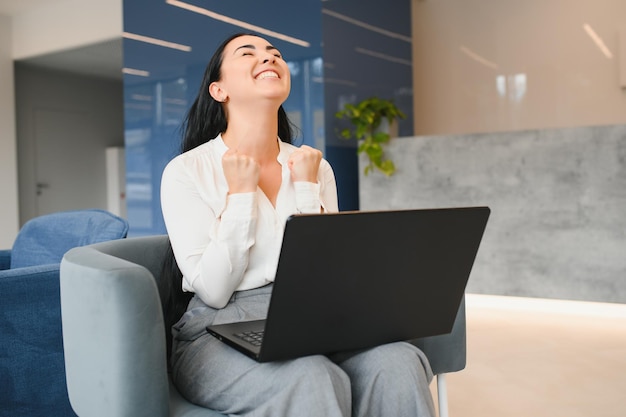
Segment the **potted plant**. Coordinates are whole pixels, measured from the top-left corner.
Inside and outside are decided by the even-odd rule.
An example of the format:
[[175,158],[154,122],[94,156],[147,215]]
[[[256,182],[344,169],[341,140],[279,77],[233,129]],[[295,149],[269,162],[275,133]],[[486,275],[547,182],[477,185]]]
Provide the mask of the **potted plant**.
[[[356,104],[346,104],[335,116],[339,119],[347,119],[353,124],[353,129],[346,128],[340,131],[341,137],[346,139],[355,138],[360,141],[357,150],[357,154],[365,153],[369,159],[369,164],[363,169],[366,176],[374,167],[390,177],[395,171],[395,164],[390,160],[384,158],[383,145],[389,142],[391,138],[391,127],[397,124],[398,119],[406,117],[391,100],[383,99],[376,97],[370,97]],[[387,129],[383,129],[384,123],[387,122]]]

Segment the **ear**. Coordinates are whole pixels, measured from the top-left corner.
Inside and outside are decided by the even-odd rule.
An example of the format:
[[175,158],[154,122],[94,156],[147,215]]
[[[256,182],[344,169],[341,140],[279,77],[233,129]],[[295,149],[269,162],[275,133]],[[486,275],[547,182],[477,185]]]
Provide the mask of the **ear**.
[[209,85],[209,93],[212,97],[212,98],[218,102],[225,102],[227,99],[227,94],[222,88],[219,82],[214,82]]

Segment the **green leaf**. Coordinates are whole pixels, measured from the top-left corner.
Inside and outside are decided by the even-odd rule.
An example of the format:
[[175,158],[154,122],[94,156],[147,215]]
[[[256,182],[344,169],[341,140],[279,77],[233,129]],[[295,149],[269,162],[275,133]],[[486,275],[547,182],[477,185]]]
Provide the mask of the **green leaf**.
[[381,158],[383,154],[383,150],[381,146],[378,144],[372,144],[371,146],[367,147],[366,152],[369,157],[371,160],[375,160]]
[[388,133],[384,132],[376,132],[372,137],[374,142],[379,143],[388,143],[390,140],[390,136]]
[[406,117],[392,101],[375,97],[369,97],[355,104],[348,103],[344,105],[343,109],[335,113],[336,118],[341,119],[348,119],[354,128],[350,129],[344,129],[340,131],[341,137],[347,139],[354,138],[364,141],[357,147],[357,154],[366,153],[370,161],[369,165],[365,167],[365,175],[375,168],[387,175],[392,175],[395,171],[395,167],[392,161],[388,160],[383,161],[383,151],[382,144],[388,143],[391,139],[388,133],[376,131],[384,117],[388,120],[389,124],[398,119]]
[[385,175],[390,176],[394,173],[396,169],[395,166],[391,160],[384,160],[386,161],[382,161],[382,162],[378,168],[382,171]]

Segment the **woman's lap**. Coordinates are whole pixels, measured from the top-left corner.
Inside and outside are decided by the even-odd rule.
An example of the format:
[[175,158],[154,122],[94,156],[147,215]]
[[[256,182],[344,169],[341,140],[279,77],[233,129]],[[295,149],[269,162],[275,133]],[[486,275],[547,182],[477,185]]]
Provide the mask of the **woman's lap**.
[[[173,370],[174,382],[183,395],[195,403],[227,414],[282,415],[293,415],[292,407],[299,411],[299,415],[306,415],[303,410],[311,411],[312,415],[321,415],[318,407],[323,406],[325,415],[349,416],[350,394],[350,382],[348,376],[335,364],[326,357],[319,355],[279,362],[259,363],[235,350],[208,334],[189,343],[196,346],[188,346],[175,362]],[[341,410],[334,415],[333,410]]]
[[417,400],[417,408],[427,410],[433,406],[428,386],[432,377],[429,364],[422,352],[414,346],[404,342],[388,344],[361,351],[326,356],[320,355],[310,356],[287,361],[259,363],[226,345],[206,332],[206,324],[264,317],[272,288],[266,288],[240,295],[223,310],[215,310],[207,307],[196,299],[192,300],[186,314],[174,328],[174,341],[172,360],[172,377],[181,394],[194,403],[228,414],[253,415],[308,415],[347,416],[351,415],[350,408],[362,409],[365,416],[376,407],[392,407],[386,402],[403,400],[403,396],[420,396]]

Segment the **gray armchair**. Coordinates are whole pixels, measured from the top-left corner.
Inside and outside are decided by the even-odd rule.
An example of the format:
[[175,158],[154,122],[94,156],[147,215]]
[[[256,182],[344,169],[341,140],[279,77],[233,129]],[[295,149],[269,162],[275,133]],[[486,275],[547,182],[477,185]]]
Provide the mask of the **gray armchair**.
[[[160,416],[218,417],[222,414],[188,403],[176,390],[168,376],[167,367],[166,331],[164,323],[164,312],[168,307],[159,291],[164,286],[161,280],[162,263],[169,249],[168,236],[161,235],[106,242],[73,249],[66,253],[61,264],[61,303],[67,384],[70,402],[76,413],[82,417],[137,416],[155,417]],[[438,378],[439,404],[441,412],[446,413],[447,409],[442,374],[464,369],[466,359],[465,330],[465,307],[463,302],[451,334],[416,340],[415,344],[425,351]]]

